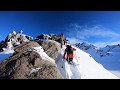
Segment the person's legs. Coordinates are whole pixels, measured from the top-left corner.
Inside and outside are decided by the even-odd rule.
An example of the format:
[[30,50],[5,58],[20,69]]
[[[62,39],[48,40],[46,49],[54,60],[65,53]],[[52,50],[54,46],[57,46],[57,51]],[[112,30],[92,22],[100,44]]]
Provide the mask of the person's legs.
[[69,58],[69,62],[72,62],[73,60],[73,58]]
[[65,59],[67,60],[68,64],[70,64],[70,58]]
[[69,62],[68,58],[66,58],[67,62]]
[[73,64],[73,58],[69,58],[69,63],[72,64]]
[[69,64],[73,64],[73,58],[66,58],[66,59],[68,63]]

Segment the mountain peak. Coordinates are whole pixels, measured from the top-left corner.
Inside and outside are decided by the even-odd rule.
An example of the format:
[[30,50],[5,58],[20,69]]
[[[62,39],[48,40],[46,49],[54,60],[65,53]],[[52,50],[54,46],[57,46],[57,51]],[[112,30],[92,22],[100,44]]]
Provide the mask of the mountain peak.
[[[20,44],[25,43],[23,42],[28,42],[33,39],[32,37],[21,33],[23,32],[21,29],[21,31],[17,33],[14,31],[8,35],[5,39],[6,40],[1,43],[0,44],[1,44],[0,47],[0,51],[4,51],[6,49],[10,46],[16,47],[17,46]],[[4,49],[3,50],[3,48],[4,48]]]
[[16,35],[16,32],[14,31],[11,33]]

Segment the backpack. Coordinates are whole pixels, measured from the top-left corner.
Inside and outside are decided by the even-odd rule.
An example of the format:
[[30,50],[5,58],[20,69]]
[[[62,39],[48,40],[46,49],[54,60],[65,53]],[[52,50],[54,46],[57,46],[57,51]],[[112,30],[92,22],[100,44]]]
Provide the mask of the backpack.
[[66,48],[67,54],[73,54],[73,48],[69,45],[67,45],[67,50]]

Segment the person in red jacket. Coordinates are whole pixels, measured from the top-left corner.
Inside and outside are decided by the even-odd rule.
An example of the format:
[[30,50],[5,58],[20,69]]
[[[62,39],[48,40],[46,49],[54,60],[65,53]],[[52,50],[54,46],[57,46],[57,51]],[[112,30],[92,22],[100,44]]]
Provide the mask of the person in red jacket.
[[67,41],[69,41],[65,38],[62,40],[64,41],[64,45],[67,45]]
[[74,47],[73,49],[71,45],[66,45],[66,48],[63,56],[64,57],[62,58],[67,60],[69,64],[73,64],[72,63],[74,56],[73,51],[77,51],[76,50]]

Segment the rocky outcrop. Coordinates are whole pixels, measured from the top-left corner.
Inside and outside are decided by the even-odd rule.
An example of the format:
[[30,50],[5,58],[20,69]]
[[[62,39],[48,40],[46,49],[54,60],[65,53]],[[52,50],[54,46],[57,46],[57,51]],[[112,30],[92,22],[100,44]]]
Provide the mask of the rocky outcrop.
[[46,42],[44,41],[39,42],[39,44],[43,47],[44,51],[48,54],[47,55],[55,60],[56,60],[56,59],[58,55],[58,53],[61,48],[60,43],[57,42],[52,40],[50,40]]
[[0,44],[0,52],[3,52],[3,48],[8,46],[7,45],[4,41],[1,41]]
[[61,35],[53,34],[42,34],[38,36],[35,38],[35,41],[46,40],[53,40],[58,42],[61,43]]
[[33,41],[29,42],[25,42],[25,43],[20,45],[20,46],[15,47],[14,50],[16,52],[20,52],[18,53],[22,52],[33,49],[32,47],[39,47],[40,45],[36,42]]
[[[28,42],[30,43],[26,43],[15,48],[15,53],[11,56],[0,63],[0,79],[63,79],[62,75],[61,74],[56,66],[56,64],[51,62],[50,61],[45,59],[45,58],[43,59],[38,53],[33,50],[32,51],[32,47],[37,47],[40,45],[35,42]],[[46,47],[45,51],[46,50],[50,48],[47,48],[49,46],[46,46]],[[52,43],[50,41],[48,45]],[[28,48],[30,49],[27,49]]]
[[24,44],[26,42],[32,41],[34,39],[32,37],[21,33],[23,32],[21,31],[17,33],[14,31],[8,35],[5,39],[5,41],[0,42],[0,52],[4,51],[4,50],[8,49],[9,45],[12,45],[14,47],[19,46],[17,45]]
[[6,37],[5,42],[7,42],[11,41],[13,45],[14,44],[17,42],[21,43],[21,45],[24,41],[25,42],[32,40],[32,37],[31,37],[27,35],[21,33],[23,32],[20,32],[16,34],[16,32],[14,31]]

